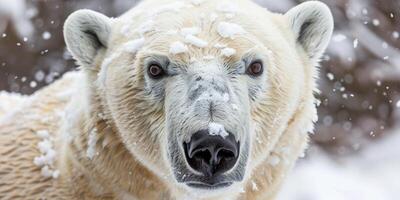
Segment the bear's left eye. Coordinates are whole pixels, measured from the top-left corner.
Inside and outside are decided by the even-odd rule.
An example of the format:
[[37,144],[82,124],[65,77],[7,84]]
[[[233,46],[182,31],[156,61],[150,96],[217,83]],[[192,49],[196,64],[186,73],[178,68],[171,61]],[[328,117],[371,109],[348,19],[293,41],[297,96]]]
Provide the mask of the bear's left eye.
[[162,77],[165,73],[162,67],[158,64],[151,64],[148,68],[148,75],[152,78],[154,79],[158,79]]

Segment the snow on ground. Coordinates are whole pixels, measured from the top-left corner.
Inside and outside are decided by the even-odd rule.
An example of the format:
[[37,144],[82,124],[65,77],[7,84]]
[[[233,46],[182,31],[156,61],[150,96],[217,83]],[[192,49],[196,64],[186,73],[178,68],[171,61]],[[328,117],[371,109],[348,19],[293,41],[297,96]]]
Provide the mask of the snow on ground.
[[334,159],[326,153],[315,147],[311,149],[310,154],[307,159],[299,161],[292,173],[288,177],[277,200],[391,200],[398,199],[400,195],[400,128],[392,133],[376,143],[371,144],[359,153],[349,156],[342,157]]

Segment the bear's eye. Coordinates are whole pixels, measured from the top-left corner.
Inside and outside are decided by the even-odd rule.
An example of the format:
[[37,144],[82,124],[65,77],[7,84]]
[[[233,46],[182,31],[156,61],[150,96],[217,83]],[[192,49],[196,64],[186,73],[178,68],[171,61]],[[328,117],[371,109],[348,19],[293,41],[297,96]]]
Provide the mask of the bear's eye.
[[163,68],[158,64],[151,64],[148,68],[148,74],[151,78],[155,79],[159,79],[160,78],[165,74]]
[[256,61],[252,62],[248,68],[247,73],[252,76],[258,76],[262,74],[263,72],[263,65],[261,61]]

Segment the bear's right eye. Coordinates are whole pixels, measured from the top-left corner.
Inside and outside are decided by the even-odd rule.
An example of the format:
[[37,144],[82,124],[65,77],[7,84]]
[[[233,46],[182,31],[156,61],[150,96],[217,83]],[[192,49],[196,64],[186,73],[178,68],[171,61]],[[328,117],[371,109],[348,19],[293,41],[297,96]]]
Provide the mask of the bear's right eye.
[[154,79],[158,79],[164,76],[165,73],[162,67],[158,64],[151,64],[148,68],[148,73],[149,77],[153,78]]
[[247,73],[252,76],[258,76],[262,74],[263,72],[263,65],[261,61],[256,61],[252,62],[248,68]]

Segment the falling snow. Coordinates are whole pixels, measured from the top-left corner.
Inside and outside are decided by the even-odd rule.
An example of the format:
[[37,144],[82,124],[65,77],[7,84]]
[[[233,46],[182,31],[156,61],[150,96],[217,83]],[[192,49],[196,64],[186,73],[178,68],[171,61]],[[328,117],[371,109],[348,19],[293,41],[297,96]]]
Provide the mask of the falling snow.
[[326,75],[328,79],[332,81],[333,79],[334,81],[334,75],[331,73],[327,73]]
[[51,37],[51,33],[47,31],[45,31],[44,33],[43,31],[42,38],[45,40],[49,40]]
[[353,48],[357,48],[358,46],[358,42],[359,44],[358,39],[354,39],[353,42]]
[[[366,200],[379,199],[395,199],[399,196],[396,170],[398,165],[396,158],[399,151],[392,149],[400,143],[388,143],[386,139],[390,134],[386,131],[391,129],[389,124],[378,124],[389,121],[397,122],[400,108],[398,89],[400,55],[398,49],[399,27],[393,26],[393,20],[399,19],[397,14],[390,11],[391,3],[385,0],[376,5],[360,0],[346,2],[339,2],[330,6],[335,16],[335,33],[320,68],[322,76],[326,76],[328,81],[323,80],[318,84],[321,91],[320,120],[314,140],[332,152],[337,152],[333,158],[322,150],[318,150],[312,157],[302,160],[292,175],[288,176],[288,184],[294,187],[286,186],[282,193],[290,196],[282,199],[337,200],[362,199]],[[4,42],[6,50],[18,49],[18,53],[0,61],[0,74],[8,74],[1,77],[9,91],[30,93],[57,79],[59,75],[73,68],[72,56],[60,45],[56,46],[61,40],[58,33],[62,33],[62,20],[53,15],[49,18],[43,18],[42,14],[46,14],[45,6],[49,7],[48,14],[55,8],[43,4],[40,8],[35,1],[16,7],[9,6],[23,1],[15,0],[11,1],[3,0],[0,8],[4,21],[0,27],[0,37]],[[145,37],[146,33],[157,30],[158,26],[154,22],[155,16],[180,12],[189,7],[202,6],[205,0],[190,0],[186,1],[176,1],[144,14],[151,19],[136,26],[128,24],[121,28],[121,33],[127,38],[136,37]],[[59,177],[59,171],[51,165],[54,154],[54,141],[49,132],[43,130],[36,133],[41,141],[35,147],[38,152],[36,163],[40,165],[42,176],[55,178]],[[230,23],[240,23],[231,19],[241,13],[241,8],[231,1],[217,1],[209,14],[202,12],[201,17],[205,23],[214,22],[217,27],[222,19]],[[173,39],[168,46],[171,54],[185,53],[190,45],[197,47],[205,47],[215,42],[199,35],[199,31],[194,29],[182,31],[179,27],[163,33],[178,36],[189,36],[191,41],[185,40],[173,47]],[[106,9],[110,16],[117,16],[137,2],[118,0],[101,3],[91,0],[72,4],[66,0],[65,4],[75,10],[85,7],[93,9]],[[14,94],[7,94],[8,101],[3,100],[4,92],[0,92],[0,113],[11,112],[27,99]],[[257,3],[283,13],[299,2],[291,0],[274,1],[270,0],[255,0]],[[129,43],[124,50],[135,53],[143,47],[145,40],[141,38]],[[214,50],[224,56],[223,50],[229,49],[230,43],[213,45]],[[102,67],[117,58],[121,52],[111,52],[110,57],[104,60]],[[225,29],[217,32],[225,38],[233,38],[241,34],[232,34]],[[363,133],[375,138],[368,145],[363,145]],[[341,155],[348,147],[357,151],[349,157]],[[206,60],[212,60],[218,55],[207,54],[202,57]],[[30,55],[39,55],[41,60],[29,60]],[[252,182],[250,188],[254,190],[261,186]],[[185,28],[204,27],[199,24],[192,24]],[[106,73],[99,73],[99,79],[103,82]],[[240,105],[231,104],[233,109],[239,110]],[[378,128],[372,131],[368,129],[376,124]],[[386,145],[375,146],[380,140]],[[279,163],[278,159],[272,158],[272,163]],[[381,136],[378,130],[386,130]],[[25,63],[33,63],[28,68]],[[337,145],[339,149],[329,149]],[[315,180],[308,177],[320,177]],[[91,144],[96,139],[92,137]],[[220,99],[225,99],[221,94]]]
[[392,31],[392,36],[394,39],[398,39],[399,37],[399,32],[395,31],[393,33]]
[[373,23],[374,26],[379,26],[380,25],[380,21],[377,19],[373,19],[372,23]]

